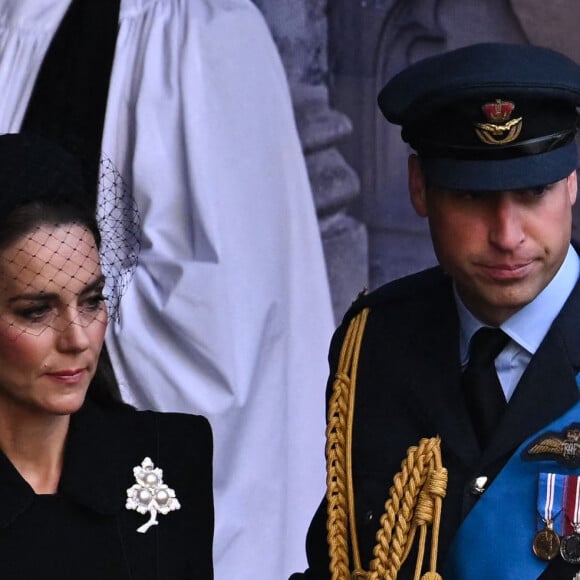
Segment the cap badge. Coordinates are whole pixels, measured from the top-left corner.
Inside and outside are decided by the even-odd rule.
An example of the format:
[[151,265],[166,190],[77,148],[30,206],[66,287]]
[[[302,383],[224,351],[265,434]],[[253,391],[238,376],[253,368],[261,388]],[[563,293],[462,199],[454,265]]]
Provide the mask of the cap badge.
[[141,533],[145,533],[152,525],[158,525],[157,515],[180,509],[180,505],[173,490],[163,483],[163,472],[160,468],[156,468],[150,458],[146,457],[139,466],[133,467],[133,473],[137,483],[127,490],[126,508],[144,514],[149,513],[150,519],[136,530]]
[[520,134],[522,127],[522,117],[515,118],[510,120],[510,117],[515,107],[513,102],[497,99],[493,102],[485,103],[482,107],[482,111],[488,122],[484,123],[475,123],[475,131],[479,139],[484,143],[491,145],[503,145],[513,142]]
[[553,432],[549,432],[545,433],[532,442],[522,455],[523,459],[532,460],[551,460],[568,467],[576,467],[580,466],[580,424],[575,423],[565,428],[561,433]]

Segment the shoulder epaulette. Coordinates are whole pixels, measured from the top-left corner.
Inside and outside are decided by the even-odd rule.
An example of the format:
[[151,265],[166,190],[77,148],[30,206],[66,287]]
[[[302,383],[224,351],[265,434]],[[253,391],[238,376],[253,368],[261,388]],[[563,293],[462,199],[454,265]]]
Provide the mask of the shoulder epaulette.
[[434,285],[440,284],[448,278],[439,266],[416,273],[412,274],[385,284],[382,286],[370,292],[365,287],[361,290],[347,311],[343,319],[344,322],[349,320],[363,309],[368,307],[372,309],[376,306],[394,301],[412,299],[418,295],[426,292],[430,292]]

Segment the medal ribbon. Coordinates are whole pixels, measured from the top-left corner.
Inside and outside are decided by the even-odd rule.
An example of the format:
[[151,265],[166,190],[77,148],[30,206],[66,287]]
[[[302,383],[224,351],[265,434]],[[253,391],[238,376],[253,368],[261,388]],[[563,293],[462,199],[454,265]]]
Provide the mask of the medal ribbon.
[[578,475],[571,475],[567,477],[566,505],[565,509],[566,517],[566,534],[571,534],[576,532],[576,526],[580,524],[580,480]]
[[[541,472],[538,477],[538,488],[537,509],[543,525],[539,526],[540,530],[543,527],[551,527],[559,535],[561,535],[562,522],[560,517],[563,507],[567,476],[561,474]],[[568,496],[565,502],[568,503]]]

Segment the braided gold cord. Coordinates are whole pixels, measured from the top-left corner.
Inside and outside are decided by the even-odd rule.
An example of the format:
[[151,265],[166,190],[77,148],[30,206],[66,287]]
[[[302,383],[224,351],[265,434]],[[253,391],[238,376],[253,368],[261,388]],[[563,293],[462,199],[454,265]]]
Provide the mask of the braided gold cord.
[[[332,580],[347,580],[349,573],[348,540],[347,526],[348,522],[346,493],[345,484],[346,480],[345,471],[345,444],[344,437],[345,429],[342,424],[344,416],[342,412],[346,407],[344,396],[345,390],[343,385],[336,386],[335,382],[335,387],[329,408],[339,411],[329,415],[326,433],[327,442],[326,446],[327,464],[327,538],[329,546],[330,568],[332,575]],[[336,383],[342,381],[337,377]]]
[[[351,320],[343,342],[329,406],[326,434],[327,476],[327,537],[329,549],[331,580],[395,580],[400,569],[410,552],[418,528],[419,541],[415,580],[442,580],[436,569],[442,501],[446,493],[447,473],[442,465],[439,438],[421,439],[418,446],[410,447],[398,473],[394,479],[376,537],[377,541],[368,573],[362,568],[357,537],[352,469],[352,433],[354,417],[354,406],[359,353],[369,309],[367,307]],[[429,570],[421,578],[427,537],[427,526],[432,526]],[[353,557],[354,571],[350,573],[349,547]]]
[[363,310],[350,324],[343,342],[329,406],[326,434],[327,490],[326,494],[327,504],[327,537],[329,549],[331,580],[346,580],[350,578],[348,534],[348,511],[349,507],[347,493],[347,454],[346,441],[349,398],[351,383],[356,381],[356,376],[352,374],[353,357],[355,360],[355,368],[358,360],[358,353],[368,310]]
[[348,511],[347,515],[350,526],[350,538],[355,570],[362,570],[362,566],[360,557],[356,527],[356,516],[354,490],[353,476],[352,453],[353,430],[356,386],[356,379],[358,372],[358,363],[362,339],[368,313],[368,309],[361,311],[360,321],[356,331],[353,347],[354,351],[353,354],[350,374],[351,378],[351,386],[349,394],[347,414],[346,451],[346,464]]
[[414,528],[411,532],[411,521],[418,494],[426,480],[426,472],[424,468],[426,440],[422,439],[418,447],[409,447],[406,460],[402,462],[400,471],[395,477],[389,493],[389,498],[385,504],[385,511],[380,520],[381,526],[377,534],[377,543],[373,551],[375,557],[372,561],[370,567],[371,572],[370,579],[395,578],[406,557],[405,548],[408,544],[409,534],[414,534]]
[[436,572],[437,543],[442,500],[446,489],[446,470],[442,469],[439,438],[425,438],[420,441],[418,446],[410,447],[390,490],[384,513],[380,520],[381,527],[377,533],[377,543],[373,551],[374,558],[371,562],[368,580],[395,580],[400,569],[410,552],[417,528],[421,529],[415,579],[419,579],[423,564],[427,526],[433,523],[432,544],[430,563],[431,572]]

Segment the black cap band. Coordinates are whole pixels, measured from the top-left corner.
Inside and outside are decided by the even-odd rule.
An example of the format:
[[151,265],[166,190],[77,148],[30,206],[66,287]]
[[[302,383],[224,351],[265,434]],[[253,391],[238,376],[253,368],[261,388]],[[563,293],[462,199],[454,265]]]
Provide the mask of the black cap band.
[[502,145],[493,148],[482,146],[456,146],[448,144],[443,144],[420,139],[412,140],[413,146],[422,158],[434,158],[441,157],[462,160],[500,160],[540,154],[562,147],[572,142],[576,134],[576,129],[569,129],[548,135],[530,139],[512,144]]

